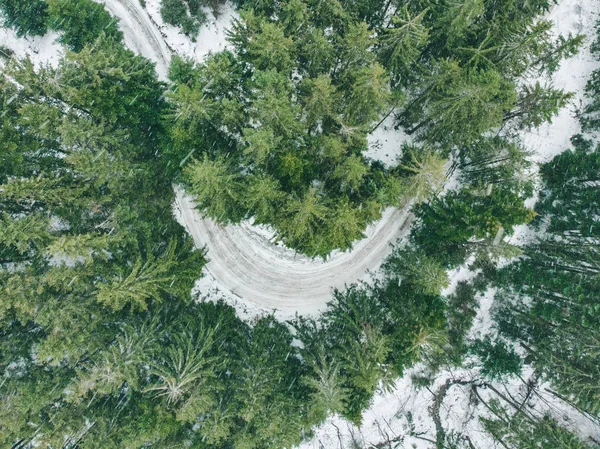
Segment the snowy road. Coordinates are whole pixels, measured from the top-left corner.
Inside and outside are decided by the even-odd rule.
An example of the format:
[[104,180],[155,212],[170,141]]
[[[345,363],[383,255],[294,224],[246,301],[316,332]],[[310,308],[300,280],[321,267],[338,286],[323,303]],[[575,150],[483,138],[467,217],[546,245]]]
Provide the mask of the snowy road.
[[[292,316],[295,312],[312,314],[323,308],[331,296],[332,288],[342,288],[346,284],[366,278],[369,270],[374,271],[390,252],[390,243],[408,233],[412,219],[410,214],[397,210],[388,210],[380,220],[367,231],[368,238],[358,242],[352,252],[335,255],[326,262],[309,260],[270,243],[262,231],[249,225],[221,227],[210,220],[203,220],[188,197],[177,191],[176,214],[193,238],[198,247],[207,247],[210,261],[207,266],[209,282],[200,281],[200,290],[218,290],[222,298],[247,305],[255,310],[278,309],[281,317]],[[102,0],[111,13],[119,18],[127,46],[156,62],[159,75],[165,78],[171,54],[162,33],[137,0]],[[566,107],[554,121],[531,132],[524,132],[522,138],[527,147],[536,151],[535,160],[546,160],[568,147],[570,136],[577,132],[579,124],[572,110]],[[560,2],[547,16],[555,23],[554,32],[561,35],[593,28],[594,19],[588,8],[583,7],[575,0]],[[553,77],[556,86],[578,93],[574,104],[582,99],[583,87],[593,65],[588,51],[566,63]],[[223,32],[215,34],[214,42],[205,42],[203,46],[218,47],[224,36]],[[395,137],[389,132],[385,137],[393,151]],[[147,0],[148,4],[156,0]]]
[[[376,270],[391,250],[390,244],[408,232],[413,217],[405,211],[390,209],[385,212],[383,218],[367,230],[368,238],[357,243],[352,252],[336,254],[326,261],[308,259],[283,248],[271,244],[265,235],[249,224],[222,227],[209,220],[204,220],[194,208],[191,199],[177,191],[177,215],[193,238],[198,247],[207,246],[209,260],[207,269],[221,289],[248,303],[252,303],[262,309],[276,309],[289,316],[295,313],[313,313],[323,308],[331,298],[332,288],[341,288],[345,285],[368,277],[368,272]],[[163,78],[166,74],[171,54],[159,30],[137,0],[102,0],[108,10],[118,18],[128,47],[157,63],[157,73]]]
[[311,260],[286,249],[270,244],[266,237],[250,224],[222,227],[207,219],[202,219],[194,208],[190,198],[178,191],[177,200],[177,213],[198,246],[206,245],[209,251],[208,256],[210,260],[207,267],[213,277],[233,294],[264,308],[276,309],[289,316],[295,313],[312,314],[324,307],[331,298],[332,287],[341,288],[345,285],[367,277],[370,270],[375,270],[391,251],[390,243],[409,232],[412,219],[410,212],[391,208],[385,211],[383,218],[366,230],[368,237],[358,242],[351,252],[337,254],[325,262]]
[[171,57],[171,53],[167,47],[160,32],[154,25],[143,8],[138,0],[100,0],[111,14],[120,19],[120,27],[123,32],[126,45],[132,50],[142,55],[156,63],[156,69],[158,74],[162,79],[166,78]]

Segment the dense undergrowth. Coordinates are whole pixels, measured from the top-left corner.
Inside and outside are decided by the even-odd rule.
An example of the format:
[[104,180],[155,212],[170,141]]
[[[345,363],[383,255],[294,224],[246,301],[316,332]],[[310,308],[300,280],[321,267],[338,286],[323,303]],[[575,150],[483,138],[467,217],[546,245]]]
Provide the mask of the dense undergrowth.
[[[157,81],[152,64],[123,47],[116,21],[100,6],[89,1],[0,2],[6,21],[21,34],[41,34],[50,26],[70,50],[57,66],[36,68],[27,60],[8,59],[2,62],[0,136],[0,367],[0,447],[130,448],[281,448],[295,445],[329,414],[337,412],[358,424],[376,389],[387,388],[415,362],[424,360],[433,371],[443,365],[460,366],[469,354],[481,357],[482,375],[494,379],[517,374],[521,363],[503,340],[465,338],[477,308],[476,293],[493,280],[506,291],[500,323],[502,334],[526,347],[529,360],[581,408],[597,414],[597,215],[597,150],[584,141],[542,169],[546,187],[536,215],[522,204],[533,188],[524,175],[528,157],[512,132],[547,121],[569,100],[569,93],[521,81],[523,74],[552,72],[563,57],[573,53],[581,38],[551,40],[548,23],[538,18],[550,6],[548,1],[380,2],[246,2],[230,37],[236,51],[215,54],[199,65],[175,57],[168,85]],[[385,206],[416,202],[417,223],[410,237],[385,262],[380,280],[335,293],[328,311],[316,321],[300,317],[287,324],[268,316],[248,324],[239,320],[229,305],[195,302],[189,294],[205,260],[171,215],[173,180],[185,181],[205,213],[225,223],[249,217],[274,225],[287,245],[313,255],[325,255],[335,248],[348,248]],[[394,169],[364,158],[367,133],[391,110],[415,139]],[[511,423],[523,420],[538,433],[555,427],[498,409],[498,419],[487,424],[490,433],[518,448],[530,433],[515,431]],[[502,234],[535,218],[535,224],[549,221],[547,237],[521,250],[502,242]],[[484,273],[471,285],[463,282],[449,298],[439,294],[448,282],[446,270],[469,260]],[[440,197],[434,195],[445,175],[444,161],[451,157],[460,174],[460,188]],[[522,253],[520,262],[496,273],[495,261]],[[594,102],[586,115],[589,128],[596,130]],[[598,84],[595,76],[588,89],[596,101]],[[578,442],[566,430],[564,440]]]

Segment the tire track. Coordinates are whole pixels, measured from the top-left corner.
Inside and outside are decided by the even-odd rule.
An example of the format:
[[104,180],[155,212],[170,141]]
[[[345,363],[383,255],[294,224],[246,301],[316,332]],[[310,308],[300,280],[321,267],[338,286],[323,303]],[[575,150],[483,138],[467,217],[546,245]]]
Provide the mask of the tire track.
[[164,79],[166,78],[172,54],[165,41],[160,31],[155,27],[147,13],[142,7],[138,0],[99,0],[111,14],[120,19],[119,25],[124,35],[124,39],[127,46],[134,51],[142,55],[156,63],[156,69],[160,77]]
[[[377,270],[382,262],[391,253],[391,243],[408,234],[414,216],[407,210],[389,209],[384,212],[383,218],[371,226],[367,232],[368,237],[356,243],[352,251],[337,254],[325,261],[313,260],[272,244],[248,224],[222,227],[209,219],[203,219],[195,208],[192,199],[175,186],[176,199],[175,212],[178,219],[192,236],[197,247],[207,247],[209,261],[206,268],[223,289],[262,308],[276,309],[291,314],[295,313],[312,314],[325,308],[334,288],[341,289],[346,285],[369,277],[369,273]],[[133,50],[156,62],[157,71],[162,78],[166,77],[171,54],[159,30],[136,0],[102,0],[109,11],[119,18],[126,44]]]

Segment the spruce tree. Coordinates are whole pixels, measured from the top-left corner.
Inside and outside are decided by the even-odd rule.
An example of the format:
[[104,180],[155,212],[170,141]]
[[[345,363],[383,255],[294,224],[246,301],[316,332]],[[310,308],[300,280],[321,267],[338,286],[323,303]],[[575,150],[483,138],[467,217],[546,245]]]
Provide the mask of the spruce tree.
[[3,25],[15,29],[19,37],[27,35],[36,36],[41,36],[46,33],[48,25],[48,6],[45,0],[0,0],[0,11],[4,17]]

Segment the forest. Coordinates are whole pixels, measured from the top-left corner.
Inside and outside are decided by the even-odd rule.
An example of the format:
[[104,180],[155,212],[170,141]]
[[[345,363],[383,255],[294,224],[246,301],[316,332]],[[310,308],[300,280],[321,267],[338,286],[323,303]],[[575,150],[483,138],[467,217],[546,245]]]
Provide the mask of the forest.
[[[587,104],[579,113],[581,133],[572,137],[572,147],[540,166],[537,180],[530,175],[533,159],[517,133],[549,122],[571,102],[574,93],[529,79],[552,74],[583,46],[585,35],[556,36],[545,16],[554,3],[548,0],[237,0],[238,16],[228,34],[229,47],[198,62],[174,54],[167,81],[158,79],[154,64],[126,47],[118,19],[93,0],[0,0],[0,21],[22,38],[56,33],[65,52],[57,63],[37,65],[0,44],[0,448],[161,448],[236,449],[291,448],[304,442],[327,417],[336,414],[359,426],[377,391],[389,391],[412,366],[423,365],[425,374],[412,380],[417,388],[430,389],[441,367],[472,368],[479,374],[467,385],[490,412],[480,420],[489,438],[505,449],[594,449],[600,444],[549,416],[539,416],[495,388],[495,382],[520,378],[526,365],[562,400],[600,424],[600,149],[594,137],[600,130],[600,71],[594,72],[586,87]],[[281,322],[271,315],[244,322],[226,302],[198,301],[190,292],[212,254],[198,248],[173,215],[174,184],[183,185],[204,215],[224,226],[248,219],[274,228],[279,243],[309,257],[325,259],[334,251],[351,249],[388,207],[410,208],[415,217],[409,236],[395,245],[376,278],[334,291],[324,314]],[[162,0],[162,19],[194,40],[217,2]],[[393,167],[365,156],[367,136],[389,118],[410,137]],[[492,287],[496,292],[491,318],[496,331],[474,339],[468,334],[478,310],[478,296]],[[427,448],[483,449],[466,436],[444,431],[437,406],[436,434]],[[446,295],[450,271],[467,265],[478,274]],[[519,246],[507,242],[517,226],[525,226],[534,238]],[[533,210],[525,204],[537,189],[539,198]],[[498,395],[491,401],[482,400],[483,389]],[[451,175],[458,180],[454,188],[445,186]],[[592,50],[600,59],[600,36]]]

